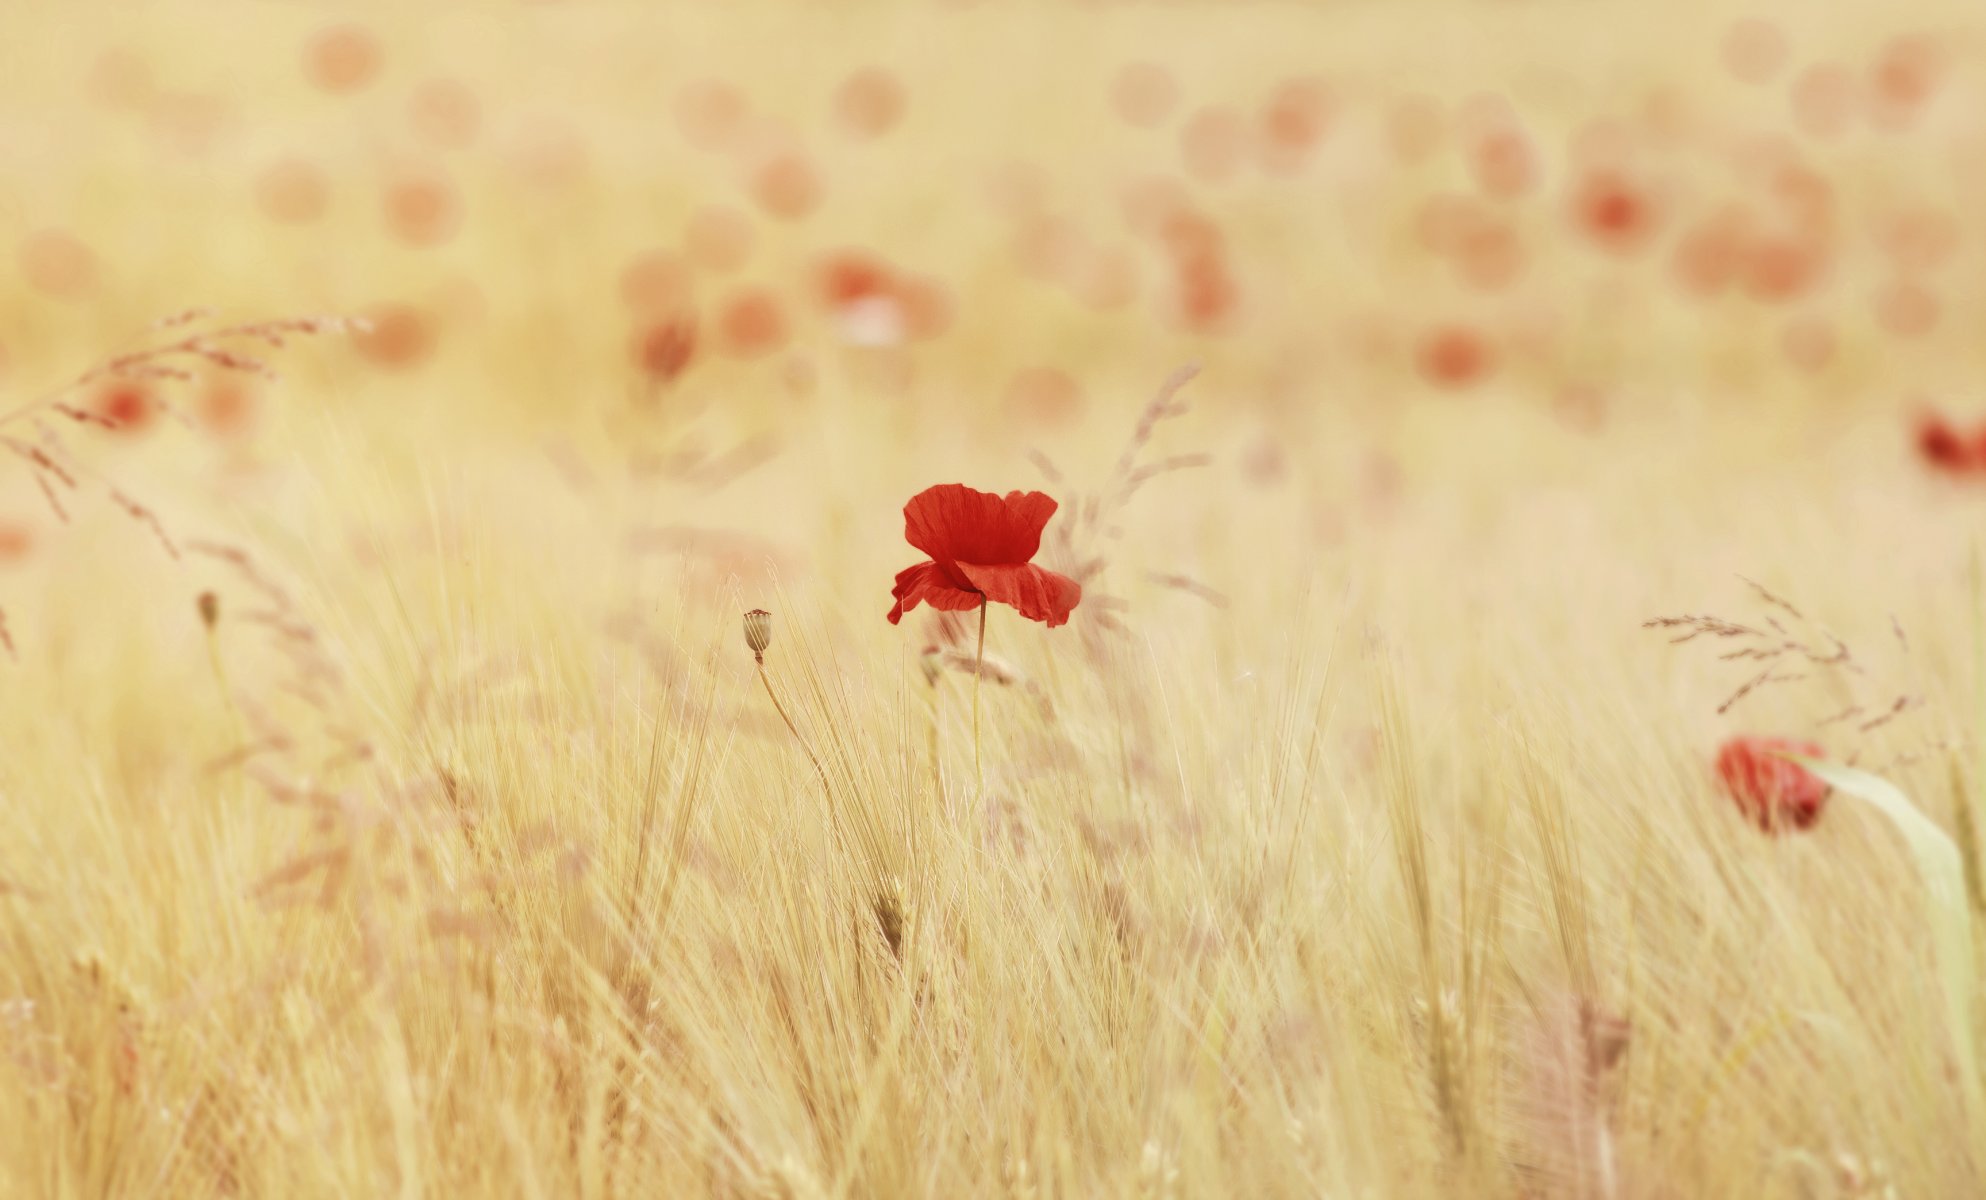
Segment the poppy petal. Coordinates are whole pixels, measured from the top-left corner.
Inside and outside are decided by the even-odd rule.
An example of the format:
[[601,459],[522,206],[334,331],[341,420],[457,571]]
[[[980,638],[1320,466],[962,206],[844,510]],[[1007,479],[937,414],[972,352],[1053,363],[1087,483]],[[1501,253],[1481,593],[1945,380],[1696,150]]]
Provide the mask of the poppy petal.
[[969,562],[988,564],[1020,564],[1029,561],[1038,550],[1043,529],[1058,507],[1056,500],[1043,493],[1014,491],[1002,496],[957,484],[942,484],[918,493],[905,507],[905,536],[911,545],[931,555],[938,563]]
[[1027,618],[1044,622],[1051,628],[1064,624],[1081,599],[1082,585],[1065,576],[1031,564],[996,564],[986,565],[961,562],[958,567],[989,600],[1010,605]]
[[922,602],[942,611],[960,611],[977,608],[984,600],[979,593],[958,588],[949,582],[941,567],[936,562],[922,562],[897,573],[892,591],[897,603],[887,616],[892,624],[899,623],[903,615]]

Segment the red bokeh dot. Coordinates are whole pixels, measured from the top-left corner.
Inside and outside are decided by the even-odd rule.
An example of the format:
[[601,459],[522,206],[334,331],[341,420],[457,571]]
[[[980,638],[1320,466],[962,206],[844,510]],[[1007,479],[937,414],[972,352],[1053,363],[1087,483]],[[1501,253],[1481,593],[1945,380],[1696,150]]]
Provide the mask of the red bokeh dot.
[[1901,270],[1927,270],[1942,265],[1955,254],[1960,240],[1960,224],[1949,211],[1929,206],[1921,206],[1896,212],[1878,222],[1875,233],[1877,245]]
[[1157,231],[1158,239],[1177,262],[1199,259],[1217,259],[1225,255],[1226,240],[1221,228],[1213,219],[1194,209],[1183,208],[1166,217]]
[[1788,363],[1800,371],[1812,373],[1822,371],[1833,359],[1838,345],[1832,324],[1823,318],[1812,316],[1801,316],[1788,321],[1781,331],[1780,344],[1781,351]]
[[1488,378],[1495,368],[1495,359],[1492,347],[1480,333],[1466,326],[1451,325],[1429,330],[1419,341],[1415,350],[1416,369],[1425,380],[1438,386],[1458,389],[1471,387]]
[[383,50],[376,36],[363,26],[356,24],[341,24],[319,30],[305,43],[303,68],[306,79],[321,90],[335,94],[354,93],[368,86],[377,76],[383,63]]
[[1804,295],[1817,286],[1825,273],[1827,261],[1824,249],[1816,244],[1791,236],[1777,235],[1758,238],[1750,245],[1743,260],[1742,281],[1748,294],[1755,299],[1768,302],[1786,302]]
[[686,313],[654,321],[638,332],[633,349],[635,364],[648,379],[664,383],[674,380],[687,368],[693,358],[696,345],[696,325],[693,317]]
[[213,434],[223,437],[240,437],[252,428],[258,400],[256,389],[247,379],[237,373],[220,373],[207,378],[196,397],[196,416],[201,426]]
[[78,300],[95,290],[99,277],[98,258],[85,242],[65,230],[47,229],[28,235],[20,244],[18,251],[19,267],[30,287],[52,298],[63,300]]
[[684,135],[695,147],[709,151],[720,150],[736,142],[743,130],[749,110],[745,99],[736,89],[721,81],[705,80],[686,85],[678,95],[676,107],[677,124]]
[[1886,332],[1899,339],[1916,339],[1927,335],[1935,329],[1941,316],[1941,307],[1936,296],[1920,284],[1907,280],[1895,280],[1880,289],[1873,300],[1878,323]]
[[1622,172],[1599,168],[1588,173],[1579,181],[1574,194],[1574,214],[1579,230],[1590,240],[1603,249],[1616,254],[1632,254],[1646,248],[1657,234],[1660,222],[1657,203],[1651,191]]
[[435,321],[424,311],[411,305],[389,304],[376,307],[366,314],[367,327],[355,333],[353,341],[360,354],[374,364],[393,369],[408,369],[419,365],[430,358],[438,346],[439,334]]
[[426,247],[442,244],[454,236],[462,222],[462,206],[456,189],[445,177],[432,173],[421,173],[400,178],[388,184],[384,196],[384,208],[387,225],[393,236],[408,245]]
[[273,163],[259,174],[255,183],[256,204],[270,220],[285,224],[308,224],[321,218],[329,204],[329,183],[324,171],[307,161],[293,158]]
[[1762,85],[1770,82],[1784,68],[1790,53],[1787,38],[1778,26],[1761,18],[1745,18],[1732,23],[1727,30],[1722,45],[1722,56],[1725,67],[1735,79],[1747,84]]
[[756,229],[750,216],[734,208],[707,206],[693,213],[685,231],[686,250],[692,262],[701,268],[722,273],[737,270],[749,260],[756,240]]
[[1059,427],[1071,424],[1080,414],[1084,399],[1080,385],[1070,374],[1058,368],[1042,366],[1025,369],[1017,373],[1009,384],[1005,401],[1009,412],[1022,421],[1041,426]]
[[1893,39],[1884,45],[1871,72],[1870,89],[1876,113],[1885,125],[1895,127],[1906,123],[1942,86],[1945,69],[1945,55],[1935,39],[1927,35],[1907,35]]
[[717,343],[724,353],[738,358],[755,359],[776,352],[786,344],[790,333],[786,316],[776,297],[761,289],[752,289],[735,294],[720,308],[717,323]]
[[873,66],[857,70],[845,78],[835,93],[833,104],[835,119],[847,134],[860,138],[877,138],[888,134],[900,124],[908,104],[906,90],[894,75],[882,68]]
[[1180,152],[1185,169],[1190,176],[1204,183],[1219,183],[1232,178],[1241,167],[1247,141],[1247,125],[1239,111],[1227,106],[1201,108],[1189,118],[1180,130]]
[[416,136],[434,148],[448,150],[464,148],[473,143],[480,132],[482,121],[481,104],[474,92],[466,85],[453,79],[438,78],[425,81],[414,90],[409,103],[409,123]]
[[1726,290],[1736,282],[1743,270],[1743,260],[1751,239],[1750,222],[1741,209],[1727,208],[1702,217],[1686,231],[1675,246],[1673,268],[1677,281],[1684,291],[1698,298],[1709,298]]
[[1494,291],[1508,287],[1521,276],[1526,265],[1526,256],[1523,244],[1516,230],[1508,221],[1490,219],[1472,225],[1461,234],[1453,251],[1454,266],[1463,280],[1479,290]]
[[113,379],[96,390],[90,407],[96,415],[112,425],[117,432],[134,435],[145,432],[152,424],[159,411],[157,401],[147,386],[141,381]]
[[23,519],[11,517],[0,518],[0,566],[13,566],[24,562],[32,553],[35,541],[32,526]]
[[1176,266],[1177,301],[1181,320],[1189,331],[1206,334],[1222,332],[1229,326],[1239,307],[1241,290],[1225,259],[1217,253],[1191,253],[1181,257]]
[[1259,147],[1263,168],[1278,174],[1289,174],[1301,168],[1313,150],[1328,135],[1333,113],[1331,90],[1323,80],[1311,76],[1284,80],[1272,90],[1259,116]]
[[688,307],[692,301],[694,286],[693,268],[682,256],[669,250],[652,250],[631,258],[619,278],[619,295],[628,309],[638,314],[674,312]]
[[1853,74],[1844,64],[1824,63],[1811,66],[1797,77],[1792,86],[1792,102],[1796,125],[1807,136],[1822,139],[1835,139],[1846,133],[1855,117],[1858,104],[1858,87]]
[[1789,162],[1773,169],[1767,185],[1771,195],[1783,208],[1787,217],[1795,228],[1810,234],[1822,235],[1832,226],[1835,204],[1834,187],[1824,175],[1808,167]]
[[1489,196],[1506,199],[1525,195],[1536,187],[1540,174],[1538,155],[1528,138],[1516,127],[1499,125],[1483,131],[1470,143],[1468,160],[1471,173],[1478,187]]
[[1446,258],[1464,281],[1482,290],[1499,290],[1520,277],[1527,262],[1524,247],[1514,226],[1481,200],[1445,192],[1425,199],[1416,217],[1416,235],[1421,244],[1431,252]]
[[1118,117],[1125,122],[1139,128],[1157,128],[1170,118],[1178,103],[1180,91],[1176,78],[1161,64],[1142,61],[1127,64],[1118,71],[1111,84],[1111,105]]
[[886,262],[869,252],[857,249],[848,249],[833,252],[823,257],[817,268],[816,279],[819,296],[824,306],[831,310],[843,308],[889,294],[894,286],[894,275]]
[[752,179],[752,194],[759,206],[770,215],[785,220],[797,220],[805,218],[817,209],[823,197],[824,185],[820,174],[808,160],[796,154],[784,154],[771,159],[761,166]]

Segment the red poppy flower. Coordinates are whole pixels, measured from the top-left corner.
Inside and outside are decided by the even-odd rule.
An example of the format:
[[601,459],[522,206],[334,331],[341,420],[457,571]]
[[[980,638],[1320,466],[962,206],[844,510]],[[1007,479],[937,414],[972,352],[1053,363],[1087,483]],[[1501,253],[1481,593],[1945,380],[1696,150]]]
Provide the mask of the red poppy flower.
[[1830,789],[1824,782],[1798,764],[1780,756],[1789,752],[1819,759],[1824,751],[1815,743],[1782,738],[1741,736],[1725,741],[1717,756],[1716,771],[1723,785],[1747,816],[1768,832],[1779,832],[1790,828],[1807,829],[1819,818]]
[[1051,627],[1063,625],[1080,600],[1082,588],[1074,580],[1032,564],[1046,523],[1058,508],[1057,501],[1042,493],[1013,491],[1003,497],[957,484],[943,484],[923,490],[904,507],[906,541],[932,557],[897,574],[892,592],[897,602],[888,615],[893,625],[921,602],[943,611],[966,611],[990,601],[1011,605],[1028,619],[1041,621]]

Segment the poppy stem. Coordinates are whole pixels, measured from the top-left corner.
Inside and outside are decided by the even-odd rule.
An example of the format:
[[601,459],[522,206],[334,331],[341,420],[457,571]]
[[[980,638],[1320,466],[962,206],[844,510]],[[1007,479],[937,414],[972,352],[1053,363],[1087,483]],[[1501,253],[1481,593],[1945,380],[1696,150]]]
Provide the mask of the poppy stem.
[[976,648],[973,693],[973,729],[975,772],[979,794],[984,795],[984,780],[980,744],[980,694],[983,671],[983,656],[988,606],[987,598],[983,596],[979,611],[978,639]]

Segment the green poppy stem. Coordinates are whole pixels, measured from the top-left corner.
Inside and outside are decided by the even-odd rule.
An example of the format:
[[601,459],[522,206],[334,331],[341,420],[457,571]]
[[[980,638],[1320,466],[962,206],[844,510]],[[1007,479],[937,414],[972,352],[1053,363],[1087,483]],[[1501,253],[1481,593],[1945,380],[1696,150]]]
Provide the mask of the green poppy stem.
[[984,795],[984,781],[980,742],[980,694],[983,671],[983,656],[988,604],[987,600],[983,595],[979,613],[978,639],[976,648],[973,693],[973,734],[975,771],[979,795]]

